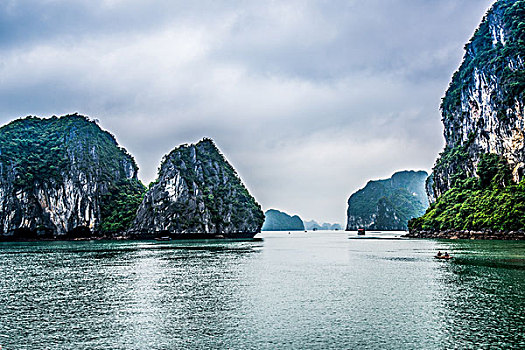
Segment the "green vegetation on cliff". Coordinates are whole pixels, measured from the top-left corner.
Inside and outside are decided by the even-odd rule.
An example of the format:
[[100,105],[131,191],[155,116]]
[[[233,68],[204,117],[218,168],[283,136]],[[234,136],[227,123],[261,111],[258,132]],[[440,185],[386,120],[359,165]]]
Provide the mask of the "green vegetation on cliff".
[[125,179],[111,186],[108,193],[102,195],[101,206],[101,216],[100,231],[104,233],[125,232],[131,225],[135,217],[138,208],[143,199],[146,189],[140,181],[132,179]]
[[133,159],[124,149],[119,147],[113,135],[106,131],[101,130],[97,124],[83,116],[75,114],[45,119],[31,116],[16,120],[0,128],[0,162],[3,169],[11,168],[15,172],[16,176],[14,184],[19,189],[32,185],[34,181],[51,180],[61,180],[64,171],[68,171],[72,166],[84,171],[91,170],[105,180],[109,180],[115,177],[127,177],[120,163],[123,157],[130,161],[133,167],[132,171],[136,171],[137,167]]
[[487,229],[503,231],[519,230],[525,228],[525,179],[518,184],[512,183],[510,170],[505,160],[494,154],[484,154],[477,168],[478,178],[471,178],[457,179],[452,188],[439,197],[436,202],[432,203],[424,215],[409,222],[409,231],[418,231],[471,230],[478,230]]

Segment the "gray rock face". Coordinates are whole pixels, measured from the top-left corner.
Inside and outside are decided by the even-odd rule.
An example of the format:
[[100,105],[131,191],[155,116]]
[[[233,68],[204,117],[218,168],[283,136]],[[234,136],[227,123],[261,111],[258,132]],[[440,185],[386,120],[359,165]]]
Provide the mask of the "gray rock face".
[[62,236],[76,231],[90,234],[98,231],[102,220],[101,207],[104,203],[104,196],[120,182],[132,182],[138,185],[137,174],[137,167],[133,158],[124,150],[118,147],[114,137],[83,116],[73,115],[59,118],[42,119],[34,117],[16,120],[0,129],[0,231],[5,237],[19,234],[32,236],[55,235]]
[[436,202],[436,197],[434,191],[434,175],[432,172],[427,178],[425,182],[425,188],[427,195],[429,203],[430,204]]
[[446,148],[436,163],[433,173],[433,197],[438,197],[452,187],[456,177],[476,177],[476,169],[482,153],[494,153],[504,157],[512,169],[514,181],[518,182],[523,178],[525,166],[524,113],[524,47],[523,42],[525,14],[525,5],[522,1],[500,0],[495,3],[482,22],[471,40],[467,45],[463,63],[455,74],[443,100],[442,107],[442,117],[446,142]]
[[184,145],[175,149],[164,158],[159,171],[158,178],[146,194],[138,210],[136,219],[132,227],[132,232],[147,233],[181,233],[185,234],[212,233],[218,234],[239,233],[251,233],[260,232],[264,219],[264,215],[259,205],[249,193],[234,170],[210,139],[204,139],[198,143],[190,145]]

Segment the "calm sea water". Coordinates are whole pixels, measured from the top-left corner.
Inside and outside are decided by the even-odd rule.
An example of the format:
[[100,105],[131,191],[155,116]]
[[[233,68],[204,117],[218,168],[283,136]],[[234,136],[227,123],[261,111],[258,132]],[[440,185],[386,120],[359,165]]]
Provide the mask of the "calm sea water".
[[[525,242],[453,241],[367,239],[348,239],[349,234],[344,232],[291,233],[264,233],[262,241],[236,242],[230,241],[168,241],[0,243],[0,344],[6,349],[175,349],[191,348],[214,349],[364,349],[525,348]],[[438,249],[449,252],[457,257],[451,261],[440,261],[432,258]],[[392,233],[368,234],[383,237],[395,237]]]

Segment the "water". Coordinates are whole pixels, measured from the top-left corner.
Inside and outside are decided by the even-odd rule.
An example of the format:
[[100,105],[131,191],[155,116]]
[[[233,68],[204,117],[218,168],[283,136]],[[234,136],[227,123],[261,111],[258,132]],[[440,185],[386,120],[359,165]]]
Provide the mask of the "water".
[[[4,243],[0,244],[0,344],[6,349],[171,349],[191,348],[214,349],[428,349],[459,348],[464,349],[525,348],[525,242],[451,241],[368,239],[349,239],[346,232],[291,233],[263,233],[264,241],[235,242],[231,241],[169,242],[140,241]],[[456,256],[452,261],[440,261],[432,257],[439,248]],[[392,233],[366,234],[394,238]]]

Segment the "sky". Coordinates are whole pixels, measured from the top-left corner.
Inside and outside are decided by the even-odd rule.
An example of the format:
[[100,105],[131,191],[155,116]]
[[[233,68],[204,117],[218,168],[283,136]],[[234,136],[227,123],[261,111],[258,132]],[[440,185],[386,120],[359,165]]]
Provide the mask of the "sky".
[[388,178],[398,170],[430,170],[444,144],[439,105],[453,73],[461,62],[464,47],[492,2],[488,0],[356,0],[267,1],[82,0],[1,0],[0,5],[0,124],[28,115],[46,117],[77,112],[99,120],[99,125],[116,136],[118,142],[134,156],[139,166],[139,177],[146,185],[155,178],[162,156],[180,144],[197,142],[204,137],[211,137],[237,171],[251,193],[265,210],[274,208],[309,219],[345,224],[348,197],[372,179]]

